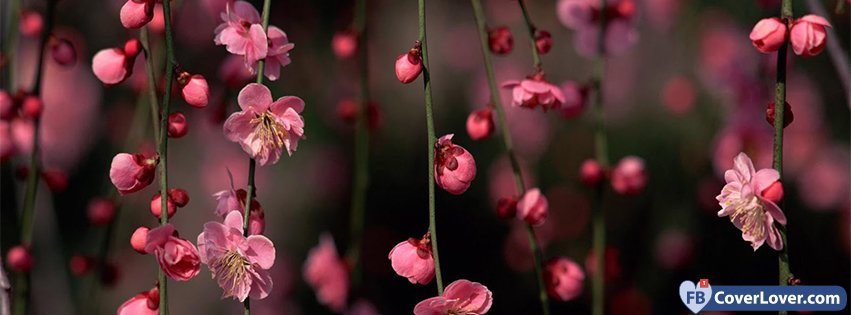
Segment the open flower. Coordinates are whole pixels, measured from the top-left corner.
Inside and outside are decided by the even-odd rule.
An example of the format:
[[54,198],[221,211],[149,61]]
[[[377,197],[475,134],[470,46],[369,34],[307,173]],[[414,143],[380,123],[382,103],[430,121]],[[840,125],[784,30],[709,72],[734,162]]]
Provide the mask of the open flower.
[[[245,205],[245,201],[247,197],[247,192],[243,189],[235,190],[231,189],[218,192],[213,195],[217,202],[215,213],[224,219],[228,213],[235,211],[244,215]],[[249,235],[262,234],[265,228],[265,217],[263,209],[260,204],[256,199],[252,198],[249,216]]]
[[253,64],[262,59],[266,58],[268,50],[267,36],[261,24],[260,14],[250,3],[243,1],[236,1],[232,4],[226,5],[226,12],[222,13],[221,17],[224,22],[216,28],[214,42],[218,45],[225,45],[228,52],[237,55],[244,56],[244,60],[245,66],[250,68]]
[[477,315],[486,314],[492,305],[492,293],[483,284],[462,279],[453,282],[446,287],[442,296],[433,297],[422,301],[415,306],[414,311],[414,315],[447,315],[454,314]]
[[411,238],[396,245],[390,252],[388,257],[391,261],[392,269],[399,275],[406,278],[413,284],[428,284],[433,278],[435,274],[435,266],[432,254],[432,249],[430,243],[430,233],[426,233],[421,240]]
[[307,260],[305,261],[303,273],[305,281],[316,291],[317,300],[324,305],[333,311],[338,313],[343,311],[347,302],[349,282],[349,273],[347,263],[339,257],[332,237],[328,234],[323,234],[320,238],[320,244],[309,251]]
[[512,89],[512,105],[525,108],[534,109],[539,106],[545,111],[549,109],[558,109],[566,100],[563,91],[557,86],[545,80],[542,75],[537,74],[521,80],[511,80],[503,83],[503,88]]
[[151,254],[155,254],[158,262],[161,268],[169,278],[180,281],[188,281],[198,274],[200,270],[200,265],[199,254],[195,246],[190,242],[184,239],[179,238],[175,229],[172,224],[167,224],[149,231],[146,238],[145,252]]
[[274,264],[276,253],[274,245],[271,240],[261,235],[251,235],[246,238],[243,234],[243,217],[239,212],[233,211],[226,216],[224,224],[217,222],[205,222],[203,232],[199,235],[197,240],[201,261],[207,265],[218,284],[224,290],[222,298],[231,297],[243,301],[250,296],[253,299],[262,299],[268,296],[272,288],[273,283],[269,271]]
[[284,96],[273,102],[270,90],[262,84],[251,83],[241,90],[238,96],[238,102],[242,110],[231,115],[224,123],[224,133],[229,140],[239,143],[244,151],[261,165],[274,164],[279,160],[283,148],[285,147],[290,157],[297,148],[298,140],[304,137],[304,120],[299,114],[304,110],[304,101],[294,96]]
[[745,153],[740,153],[735,157],[733,169],[727,170],[724,175],[726,183],[721,192],[716,198],[722,208],[718,213],[719,217],[730,216],[731,222],[742,231],[742,238],[750,243],[755,251],[767,241],[769,246],[776,250],[781,250],[783,246],[782,240],[778,231],[774,225],[775,222],[786,225],[786,217],[779,207],[773,202],[763,197],[764,190],[779,180],[779,173],[773,169],[763,169],[755,171],[752,161]]
[[462,147],[452,143],[453,134],[448,134],[439,138],[435,146],[434,173],[436,184],[451,194],[459,195],[466,191],[469,187],[476,174],[476,165],[472,155],[467,150]]
[[[295,45],[289,42],[287,34],[277,27],[273,26],[269,26],[268,31],[268,51],[265,60],[265,75],[269,80],[274,81],[280,77],[280,69],[291,63],[289,52],[293,49]],[[250,69],[252,73],[256,73],[258,63],[253,63]]]

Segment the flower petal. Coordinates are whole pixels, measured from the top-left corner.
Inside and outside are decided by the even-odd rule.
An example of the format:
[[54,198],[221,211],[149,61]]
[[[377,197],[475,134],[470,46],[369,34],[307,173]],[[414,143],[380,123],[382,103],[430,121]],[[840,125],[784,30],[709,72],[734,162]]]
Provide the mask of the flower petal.
[[272,98],[271,91],[264,85],[256,83],[250,83],[241,90],[238,96],[238,103],[243,111],[250,111],[256,113],[261,113],[267,110],[273,101]]
[[251,235],[247,238],[248,250],[244,253],[250,262],[258,265],[263,269],[270,269],[275,262],[276,252],[274,245],[267,237],[260,235]]

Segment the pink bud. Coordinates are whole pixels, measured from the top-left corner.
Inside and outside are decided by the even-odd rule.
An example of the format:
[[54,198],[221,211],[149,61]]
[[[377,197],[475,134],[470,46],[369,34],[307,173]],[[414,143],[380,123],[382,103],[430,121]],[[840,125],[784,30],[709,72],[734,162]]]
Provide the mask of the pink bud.
[[564,119],[569,119],[575,118],[582,114],[588,103],[588,88],[574,81],[566,81],[561,86],[561,90],[564,96],[564,101],[556,108]]
[[776,17],[761,19],[754,27],[750,34],[750,39],[755,48],[763,53],[770,53],[776,51],[785,44],[786,39],[787,27],[783,21]]
[[21,111],[24,116],[28,118],[34,119],[39,118],[41,114],[43,109],[43,103],[39,97],[33,95],[29,95],[24,98],[21,105]]
[[111,222],[114,218],[116,210],[115,206],[111,200],[104,198],[96,198],[91,201],[88,206],[87,213],[88,219],[91,224],[101,226],[105,225]]
[[761,194],[763,198],[776,204],[780,203],[783,198],[784,194],[784,190],[781,181],[776,181],[763,190]]
[[40,13],[32,10],[25,10],[20,13],[20,17],[19,26],[21,34],[27,37],[37,37],[41,34],[43,27],[43,19]]
[[92,69],[96,77],[105,84],[110,85],[120,84],[132,73],[131,66],[128,66],[129,60],[126,58],[123,50],[116,48],[107,48],[109,49],[104,49],[95,54],[92,61]]
[[545,222],[548,216],[548,201],[538,188],[534,188],[527,191],[517,203],[517,217],[525,221],[532,226],[540,226]]
[[355,33],[350,30],[337,32],[332,39],[332,48],[334,53],[337,58],[341,59],[345,59],[350,57],[354,55],[357,49],[357,37]]
[[141,254],[146,254],[145,248],[147,237],[149,231],[149,227],[141,226],[135,230],[131,236],[130,241],[131,247],[136,251]]
[[[157,194],[153,195],[150,204],[150,211],[157,219],[161,219],[162,209],[161,194],[158,192]],[[167,214],[169,219],[175,214],[176,210],[176,206],[172,199],[167,197]]]
[[544,30],[537,30],[535,37],[535,45],[537,50],[539,54],[547,54],[551,49],[553,44],[553,40],[550,33]]
[[198,108],[203,108],[207,106],[209,97],[209,88],[206,79],[201,75],[196,74],[191,76],[182,88],[182,95],[185,101],[191,106]]
[[513,48],[513,37],[511,32],[509,28],[505,26],[501,26],[496,28],[488,30],[488,35],[489,45],[490,51],[495,54],[500,55],[508,54]]
[[516,217],[517,207],[517,199],[513,197],[503,197],[498,200],[497,205],[497,212],[498,216],[502,219],[510,219]]
[[605,174],[602,167],[596,160],[592,159],[587,159],[581,164],[580,171],[580,179],[585,185],[593,187],[598,185],[604,178]]
[[[794,115],[790,105],[787,101],[784,105],[783,122],[783,127],[785,128],[789,126],[794,120]],[[766,109],[766,115],[765,120],[773,127],[775,124],[775,111],[776,107],[775,102],[770,102]]]
[[140,28],[145,25],[153,19],[154,12],[153,11],[154,7],[151,1],[140,1],[128,0],[122,7],[120,11],[120,19],[121,23],[125,28],[134,29]]
[[15,113],[15,102],[11,94],[4,90],[0,90],[0,119],[5,120],[11,119]]
[[440,137],[435,145],[434,154],[435,154],[434,169],[434,173],[436,184],[451,194],[459,195],[466,191],[469,187],[476,174],[476,166],[473,157],[467,150],[460,146],[453,144],[451,140],[454,135],[449,134]]
[[113,184],[121,194],[131,193],[143,189],[153,181],[155,169],[158,162],[156,158],[147,159],[143,156],[139,154],[118,153],[112,160],[110,171],[110,178]]
[[805,57],[809,57],[817,55],[825,48],[827,35],[825,27],[831,27],[830,23],[823,17],[811,14],[802,17],[794,21],[790,33],[790,40],[794,53]]
[[174,138],[180,138],[184,136],[188,133],[188,122],[185,116],[180,112],[173,112],[168,117],[168,121],[167,132],[169,137]]
[[417,46],[407,53],[398,56],[396,60],[395,69],[398,80],[402,83],[405,84],[412,82],[419,76],[423,69],[422,61],[419,48],[419,42]]
[[92,270],[95,264],[94,260],[90,257],[83,255],[76,255],[70,258],[69,264],[69,268],[71,272],[74,276],[81,277],[85,275]]
[[477,141],[485,139],[492,135],[494,131],[494,123],[492,115],[492,109],[489,107],[472,112],[468,117],[466,123],[467,132],[472,140]]
[[160,298],[159,289],[155,286],[146,293],[147,305],[147,307],[151,310],[158,310],[159,306]]
[[51,55],[54,61],[58,64],[64,66],[68,66],[72,65],[76,62],[77,56],[76,51],[74,47],[71,42],[65,39],[58,39],[52,43],[51,50]]
[[6,262],[10,270],[20,273],[25,273],[30,271],[34,263],[34,260],[28,248],[23,245],[18,245],[11,248],[7,253],[6,258]]
[[612,175],[611,182],[613,190],[619,194],[626,196],[633,196],[641,193],[646,186],[648,180],[643,159],[635,156],[629,156],[620,160],[613,170]]
[[61,192],[66,190],[68,186],[69,182],[68,174],[62,170],[54,169],[47,169],[42,172],[41,176],[45,183],[52,192]]
[[568,301],[576,298],[582,293],[585,278],[585,274],[579,265],[571,259],[564,257],[555,257],[548,261],[544,269],[544,279],[546,283],[547,292],[549,296],[560,301]]
[[396,245],[390,252],[388,257],[391,261],[391,266],[397,275],[407,278],[411,284],[427,284],[433,279],[435,268],[430,241],[430,236],[428,233],[420,240],[411,238]]
[[140,41],[139,40],[134,38],[135,39],[130,39],[126,41],[123,49],[125,55],[129,58],[134,58],[140,54],[142,52],[143,48]]
[[[265,215],[261,207],[256,208],[252,207],[250,211],[249,221],[249,225],[248,229],[249,231],[249,235],[260,235],[264,233],[265,227]],[[253,205],[255,200],[252,200]]]
[[185,189],[177,188],[172,188],[168,190],[168,196],[174,203],[178,207],[184,207],[188,204],[189,200],[188,194]]

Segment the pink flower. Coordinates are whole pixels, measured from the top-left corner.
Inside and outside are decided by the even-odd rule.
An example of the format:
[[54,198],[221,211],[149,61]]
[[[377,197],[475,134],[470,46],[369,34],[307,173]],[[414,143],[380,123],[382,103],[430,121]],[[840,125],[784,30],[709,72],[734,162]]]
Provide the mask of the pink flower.
[[830,23],[824,18],[820,16],[810,14],[795,20],[791,28],[790,35],[790,42],[795,54],[807,57],[818,55],[825,47],[826,43],[826,32],[825,27],[831,27]]
[[534,188],[527,191],[517,203],[517,217],[525,221],[529,224],[535,226],[542,225],[547,219],[549,207],[547,199],[538,188]]
[[489,107],[472,112],[468,117],[466,123],[466,129],[471,139],[475,141],[484,140],[494,133],[494,123],[492,109]]
[[442,296],[433,297],[422,301],[415,306],[414,311],[414,315],[443,315],[458,314],[475,315],[486,314],[492,305],[492,293],[483,284],[462,279],[453,282],[446,287]]
[[224,134],[230,141],[239,143],[244,151],[261,165],[274,164],[279,160],[283,148],[285,147],[290,157],[297,148],[298,140],[304,137],[304,120],[299,114],[304,108],[304,103],[300,98],[293,96],[284,96],[273,102],[271,92],[266,86],[255,83],[251,83],[241,90],[238,96],[238,102],[242,110],[231,115],[224,123]]
[[724,173],[726,183],[721,192],[716,198],[722,208],[718,213],[719,217],[730,216],[731,222],[742,231],[742,238],[750,243],[755,252],[767,240],[770,247],[776,250],[782,250],[783,244],[779,233],[774,224],[775,220],[782,225],[786,225],[786,217],[776,204],[764,198],[762,194],[764,190],[779,179],[779,173],[773,169],[762,169],[756,172],[750,158],[744,153],[739,153],[734,160],[734,167]]
[[[289,57],[289,52],[294,48],[294,44],[289,42],[286,34],[280,29],[274,26],[270,26],[268,29],[268,42],[269,40],[268,52],[265,59],[265,75],[269,80],[274,81],[280,77],[280,69],[291,63],[291,59]],[[258,63],[253,63],[250,69],[252,73],[256,73]]]
[[397,57],[395,64],[395,72],[398,80],[404,84],[410,83],[417,79],[423,69],[423,64],[419,49],[419,43],[417,43],[415,47],[411,49],[408,53],[402,54]]
[[244,302],[249,296],[253,299],[262,299],[268,296],[273,285],[269,270],[274,264],[276,255],[275,247],[271,240],[261,235],[243,236],[243,216],[238,212],[230,212],[224,220],[224,224],[217,222],[208,222],[204,224],[204,230],[198,237],[197,242],[201,261],[210,268],[213,278],[217,279],[218,285],[224,290],[223,297],[232,297]]
[[600,8],[598,0],[559,0],[556,6],[556,13],[559,20],[565,27],[573,30],[577,33],[574,38],[577,51],[582,55],[588,57],[596,55],[598,51],[597,43],[599,35],[598,25],[600,17],[604,16],[607,23],[604,36],[604,50],[607,55],[623,53],[637,41],[637,36],[633,20],[635,13],[635,4],[633,0],[621,0],[609,1],[606,8]]
[[761,19],[754,27],[749,36],[752,43],[761,53],[768,53],[776,51],[785,44],[787,28],[783,21],[776,17]]
[[546,282],[547,291],[550,296],[561,301],[568,301],[576,298],[583,292],[583,283],[585,278],[585,274],[579,265],[572,260],[565,257],[556,257],[547,262],[544,271],[544,278]]
[[129,29],[137,29],[142,27],[149,23],[154,18],[154,9],[156,1],[152,0],[128,0],[122,7],[120,11],[120,19],[123,26]]
[[188,122],[184,114],[180,112],[174,112],[168,115],[168,122],[167,131],[168,137],[175,138],[180,138],[184,136],[188,133]]
[[244,60],[245,66],[250,68],[253,64],[262,59],[266,58],[269,49],[267,41],[267,36],[262,27],[259,13],[250,3],[243,1],[235,1],[232,5],[228,4],[226,8],[226,12],[220,16],[224,22],[217,27],[215,31],[216,35],[214,39],[215,44],[220,45],[225,45],[228,52],[237,55],[244,56]]
[[566,101],[565,96],[560,88],[546,81],[542,75],[534,75],[530,77],[519,81],[514,80],[503,82],[503,88],[512,89],[512,105],[527,108],[534,109],[540,105],[545,112],[549,109],[558,109]]
[[122,304],[117,311],[117,315],[157,315],[159,308],[159,289],[155,287],[150,290],[138,293]]
[[145,252],[149,254],[155,254],[160,267],[169,278],[179,281],[188,281],[198,274],[200,270],[200,260],[198,251],[192,243],[184,239],[179,238],[175,229],[172,224],[167,224],[148,231],[146,239]]
[[146,158],[140,154],[119,153],[113,158],[110,169],[110,177],[111,181],[121,194],[125,194],[135,192],[144,188],[150,184],[153,180],[158,158]]
[[191,106],[198,108],[203,108],[207,106],[209,98],[209,89],[208,84],[204,76],[197,74],[193,75],[183,72],[178,78],[178,82],[182,86],[181,93],[184,100]]
[[[244,215],[245,203],[247,196],[247,192],[243,189],[235,190],[231,189],[217,192],[213,196],[217,202],[215,213],[224,219],[228,213],[235,211]],[[265,227],[265,215],[260,203],[252,197],[249,215],[249,235],[263,234]]]
[[451,194],[459,195],[465,192],[469,187],[476,174],[476,168],[475,161],[470,153],[462,147],[452,143],[453,134],[448,134],[439,138],[436,144],[435,149],[434,173],[436,184]]
[[303,272],[305,281],[314,288],[319,302],[325,305],[334,312],[340,312],[344,309],[347,302],[349,282],[349,273],[347,264],[339,256],[336,249],[333,238],[328,234],[323,234],[320,238],[320,244],[309,251],[308,257],[305,263]]
[[[106,85],[113,85],[121,83],[132,74],[133,67],[136,58],[141,51],[141,43],[135,39],[131,39],[125,43],[124,48],[109,48],[101,50],[93,57],[92,64],[92,69],[96,77]],[[132,0],[127,1],[132,3]]]
[[613,190],[619,194],[626,196],[633,196],[641,193],[647,185],[648,177],[645,169],[644,160],[635,156],[627,156],[620,160],[612,171],[611,182]]
[[390,252],[388,257],[391,261],[392,269],[399,275],[406,278],[413,284],[427,284],[434,278],[435,266],[432,254],[432,249],[430,243],[430,233],[426,233],[421,240],[411,238],[396,245]]

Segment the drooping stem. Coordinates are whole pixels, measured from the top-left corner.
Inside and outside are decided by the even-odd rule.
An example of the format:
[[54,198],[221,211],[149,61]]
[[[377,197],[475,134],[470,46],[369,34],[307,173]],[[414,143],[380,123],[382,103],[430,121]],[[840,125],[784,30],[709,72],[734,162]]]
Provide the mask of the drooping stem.
[[531,18],[528,13],[524,0],[518,0],[524,19],[527,29],[530,41],[533,60],[533,66],[536,71],[541,71],[542,67],[542,62],[539,54],[537,48],[535,37],[536,28],[532,22]]
[[354,22],[354,30],[358,40],[358,57],[360,92],[360,98],[358,102],[354,140],[354,172],[352,181],[352,190],[350,228],[351,245],[349,249],[348,258],[352,266],[351,285],[352,289],[360,287],[361,277],[361,270],[360,257],[365,217],[365,209],[366,197],[369,181],[369,169],[368,158],[369,150],[368,127],[368,119],[367,115],[369,98],[367,30],[367,0],[357,0],[356,4]]
[[[33,119],[32,149],[22,212],[20,233],[21,245],[27,248],[31,247],[36,196],[38,189],[39,176],[41,167],[40,163],[40,115]],[[41,97],[46,46],[53,28],[56,0],[48,0],[45,17],[46,25],[43,31],[38,50],[38,58],[34,81],[30,93]],[[16,314],[21,315],[27,314],[30,282],[30,277],[28,273],[19,273],[16,282],[15,306]]]
[[[605,189],[600,185],[596,190],[597,197],[595,201],[592,220],[592,244],[595,257],[595,272],[592,279],[592,315],[603,315],[605,302],[605,261],[606,231],[604,201]],[[594,85],[595,135],[595,157],[597,161],[604,169],[609,166],[608,155],[608,146],[605,128],[605,121],[603,91],[603,83],[605,75],[606,60],[605,41],[606,23],[605,14],[600,14],[598,23],[597,52],[595,63]],[[602,11],[607,7],[607,0],[600,0],[599,4]]]
[[[253,196],[256,192],[255,179],[254,181],[255,174],[256,162],[253,158],[249,158],[248,180],[246,190],[246,200],[243,213],[243,225],[244,235],[248,237],[249,231],[249,222],[251,205]],[[262,15],[262,25],[264,33],[268,34],[268,30],[270,10],[271,0],[264,0]],[[258,63],[257,72],[256,83],[262,84],[265,70],[265,60],[260,59]],[[250,298],[246,298],[243,303],[244,313],[246,315],[250,315],[251,311],[250,304]]]
[[[176,62],[174,53],[173,34],[171,22],[171,7],[170,1],[164,1],[162,6],[164,19],[165,33],[166,61],[166,69],[163,75],[166,81],[164,89],[163,99],[160,112],[158,113],[160,118],[157,147],[159,159],[159,181],[162,213],[160,220],[161,225],[168,224],[168,215],[165,210],[168,208],[168,189],[167,166],[168,158],[167,154],[168,144],[168,134],[167,130],[172,86],[174,79],[174,66]],[[168,302],[167,279],[161,268],[158,273],[160,301],[159,308],[160,315],[168,315]]]
[[428,145],[427,149],[428,159],[427,171],[428,177],[429,226],[429,230],[431,237],[432,253],[435,264],[435,271],[438,295],[442,295],[444,289],[438,250],[436,220],[434,176],[434,149],[436,140],[433,117],[432,92],[430,78],[430,69],[429,65],[427,44],[425,0],[418,0],[419,32],[419,40],[421,44],[421,50],[423,66],[422,72],[424,85],[424,93],[426,116]]
[[[783,147],[784,109],[786,102],[786,64],[788,40],[778,49],[776,75],[775,100],[775,115],[773,153],[773,167],[780,175],[782,179],[783,155]],[[789,281],[794,277],[790,269],[788,258],[788,244],[785,226],[780,225],[778,228],[783,245],[782,249],[778,255],[778,281],[781,286],[788,285]],[[791,0],[783,0],[781,6],[781,18],[788,23],[792,18],[792,9]],[[780,312],[780,314],[786,314],[785,310]]]
[[[522,196],[525,192],[525,185],[519,163],[513,150],[513,146],[510,135],[501,101],[491,58],[491,53],[489,49],[487,25],[485,15],[480,0],[471,0],[471,2],[478,30],[483,58],[490,92],[490,102],[496,110],[505,149],[510,161],[514,177],[515,185],[518,195]],[[548,298],[542,272],[543,255],[533,228],[527,224],[527,233],[531,251],[534,258],[535,272],[538,285],[538,292],[543,314],[550,314]]]

